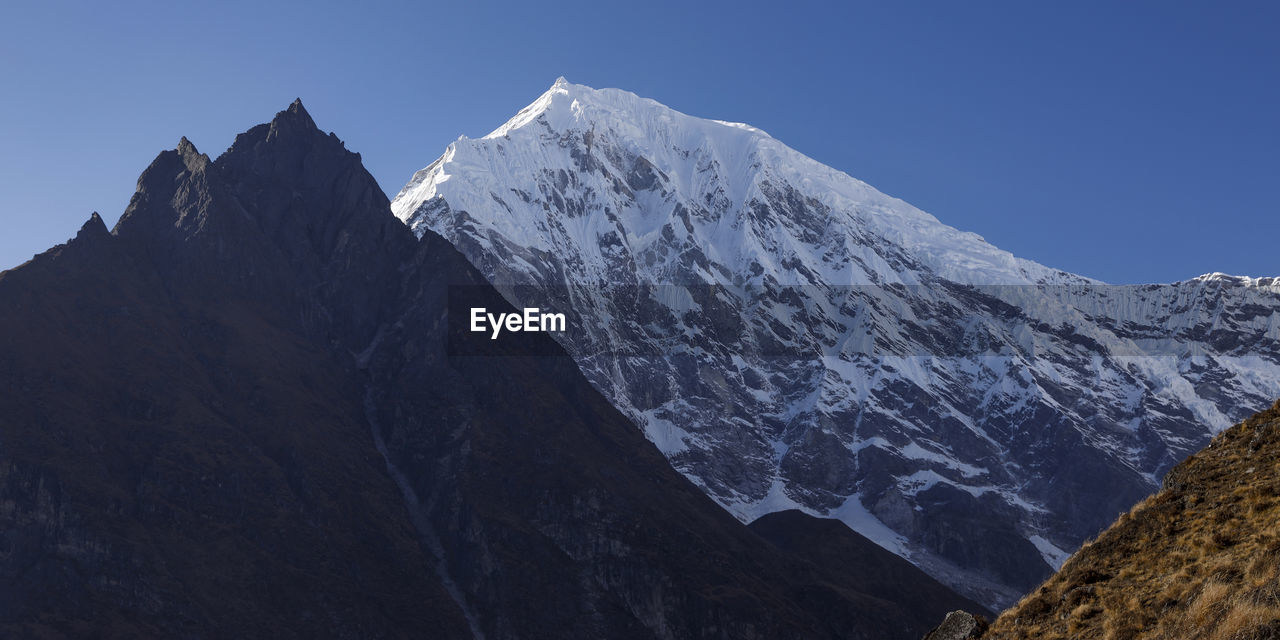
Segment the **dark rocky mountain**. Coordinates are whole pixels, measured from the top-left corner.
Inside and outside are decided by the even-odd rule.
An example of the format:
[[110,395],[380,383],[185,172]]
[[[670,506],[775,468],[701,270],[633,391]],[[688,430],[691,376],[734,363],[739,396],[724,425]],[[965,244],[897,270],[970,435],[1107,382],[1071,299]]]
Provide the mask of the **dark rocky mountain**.
[[[216,165],[184,140],[175,151],[162,152],[139,179],[137,194],[112,235],[96,213],[72,241],[0,276],[0,518],[3,579],[0,620],[5,637],[253,637],[271,630],[276,637],[416,637],[416,629],[435,628],[446,638],[466,635],[466,621],[434,574],[435,560],[424,551],[365,422],[361,378],[321,339],[330,331],[358,332],[325,318],[323,268],[333,247],[291,231],[273,237],[270,216],[311,216],[320,225],[338,213],[374,216],[386,202],[355,158],[333,139],[309,135],[287,138],[288,128],[310,122],[298,104],[266,126],[242,135]],[[293,210],[280,207],[251,183],[231,181],[263,161],[308,162],[322,189],[280,181],[270,195],[300,193]],[[327,202],[346,187],[341,181],[364,180],[364,203]],[[277,151],[253,149],[275,142]]]
[[317,128],[299,102],[243,134],[215,161],[186,141],[159,155],[140,177],[136,195],[112,232],[95,213],[75,238],[0,276],[0,636],[19,637],[915,638],[950,609],[978,607],[844,528],[794,513],[747,528],[677,472],[633,424],[592,387],[558,345],[549,338],[493,341],[463,355],[451,350],[450,295],[460,287],[505,304],[464,257],[433,232],[418,238],[391,215],[387,199],[354,153]]

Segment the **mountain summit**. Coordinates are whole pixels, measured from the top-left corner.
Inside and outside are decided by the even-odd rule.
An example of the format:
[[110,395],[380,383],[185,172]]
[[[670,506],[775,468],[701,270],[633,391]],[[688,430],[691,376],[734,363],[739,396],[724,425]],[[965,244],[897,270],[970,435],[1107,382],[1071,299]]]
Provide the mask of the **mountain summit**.
[[[750,204],[790,195],[772,188],[803,184],[812,195],[821,226],[788,230],[794,234],[824,234],[831,245],[791,244],[785,247],[811,266],[824,262],[818,248],[842,251],[838,262],[826,261],[822,275],[836,285],[892,282],[917,283],[923,270],[957,279],[987,284],[1082,283],[1090,281],[1019,259],[988,244],[979,236],[946,226],[931,216],[856,179],[806,157],[762,131],[748,125],[692,117],[626,91],[585,87],[559,79],[547,92],[481,140],[462,139],[450,145],[441,158],[413,176],[394,201],[395,214],[415,228],[430,220],[414,211],[438,196],[460,211],[485,210],[495,193],[503,199],[548,196],[540,191],[547,176],[597,188],[593,205],[620,218],[572,226],[576,242],[596,244],[589,234],[631,231],[636,253],[663,241],[651,232],[669,226],[716,257],[722,265],[749,279],[749,265],[778,252],[776,224],[753,217]],[[528,238],[528,249],[544,249],[550,218],[586,213],[570,208],[516,216],[506,221],[505,235]],[[690,276],[673,270],[677,265],[646,263],[647,273],[666,283]],[[873,232],[895,242],[885,253],[850,241]],[[628,213],[636,192],[666,201],[647,206],[642,220]],[[773,276],[791,275],[787,282],[805,284],[805,274],[784,269]],[[592,276],[608,277],[608,264],[586,264]],[[465,167],[483,167],[487,173],[456,170]]]
[[460,139],[413,177],[393,202],[392,211],[417,233],[444,236],[514,303],[570,310],[578,319],[560,339],[598,389],[631,418],[686,476],[744,522],[787,508],[837,518],[974,597],[994,606],[1008,604],[1037,584],[1076,547],[1157,486],[1160,474],[1250,410],[1280,397],[1280,286],[1274,280],[1203,278],[1162,286],[1110,286],[1024,260],[802,154],[752,126],[692,117],[628,92],[559,82],[483,139]]

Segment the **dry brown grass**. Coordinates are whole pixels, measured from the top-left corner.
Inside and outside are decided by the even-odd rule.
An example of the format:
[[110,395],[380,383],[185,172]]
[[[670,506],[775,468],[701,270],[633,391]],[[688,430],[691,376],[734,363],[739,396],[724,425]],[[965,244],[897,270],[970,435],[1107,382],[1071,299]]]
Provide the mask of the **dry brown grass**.
[[994,640],[1104,639],[1111,640],[1280,640],[1280,401],[1272,409],[1256,415],[1215,438],[1212,444],[1171,471],[1163,490],[1141,502],[1095,540],[1086,543],[1051,579],[998,617],[985,639]]

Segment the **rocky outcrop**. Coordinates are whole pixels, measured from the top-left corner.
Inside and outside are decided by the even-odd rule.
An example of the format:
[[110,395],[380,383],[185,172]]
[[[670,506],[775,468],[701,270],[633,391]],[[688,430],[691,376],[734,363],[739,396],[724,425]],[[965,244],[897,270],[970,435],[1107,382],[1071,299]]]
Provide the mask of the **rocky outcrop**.
[[965,611],[954,611],[948,613],[942,624],[925,635],[923,640],[966,640],[982,638],[988,627],[988,623],[980,616],[976,616]]

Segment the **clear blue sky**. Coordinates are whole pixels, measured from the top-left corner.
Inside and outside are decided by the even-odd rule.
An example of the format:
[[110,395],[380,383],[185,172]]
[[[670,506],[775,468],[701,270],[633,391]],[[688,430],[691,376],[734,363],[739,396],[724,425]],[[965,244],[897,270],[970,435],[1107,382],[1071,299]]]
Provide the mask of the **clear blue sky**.
[[625,88],[694,115],[751,123],[804,152],[1028,259],[1113,282],[1167,282],[1211,271],[1280,276],[1280,4],[1272,2],[884,2],[864,3],[630,2],[408,3],[275,3],[6,2],[0,15],[0,269],[68,238],[95,209],[112,225],[127,204],[139,172],[184,134],[210,156],[224,151],[236,133],[267,119],[299,95],[322,128],[338,132],[392,197],[415,170],[431,162],[457,135],[482,136],[544,91],[560,75],[590,86]]

